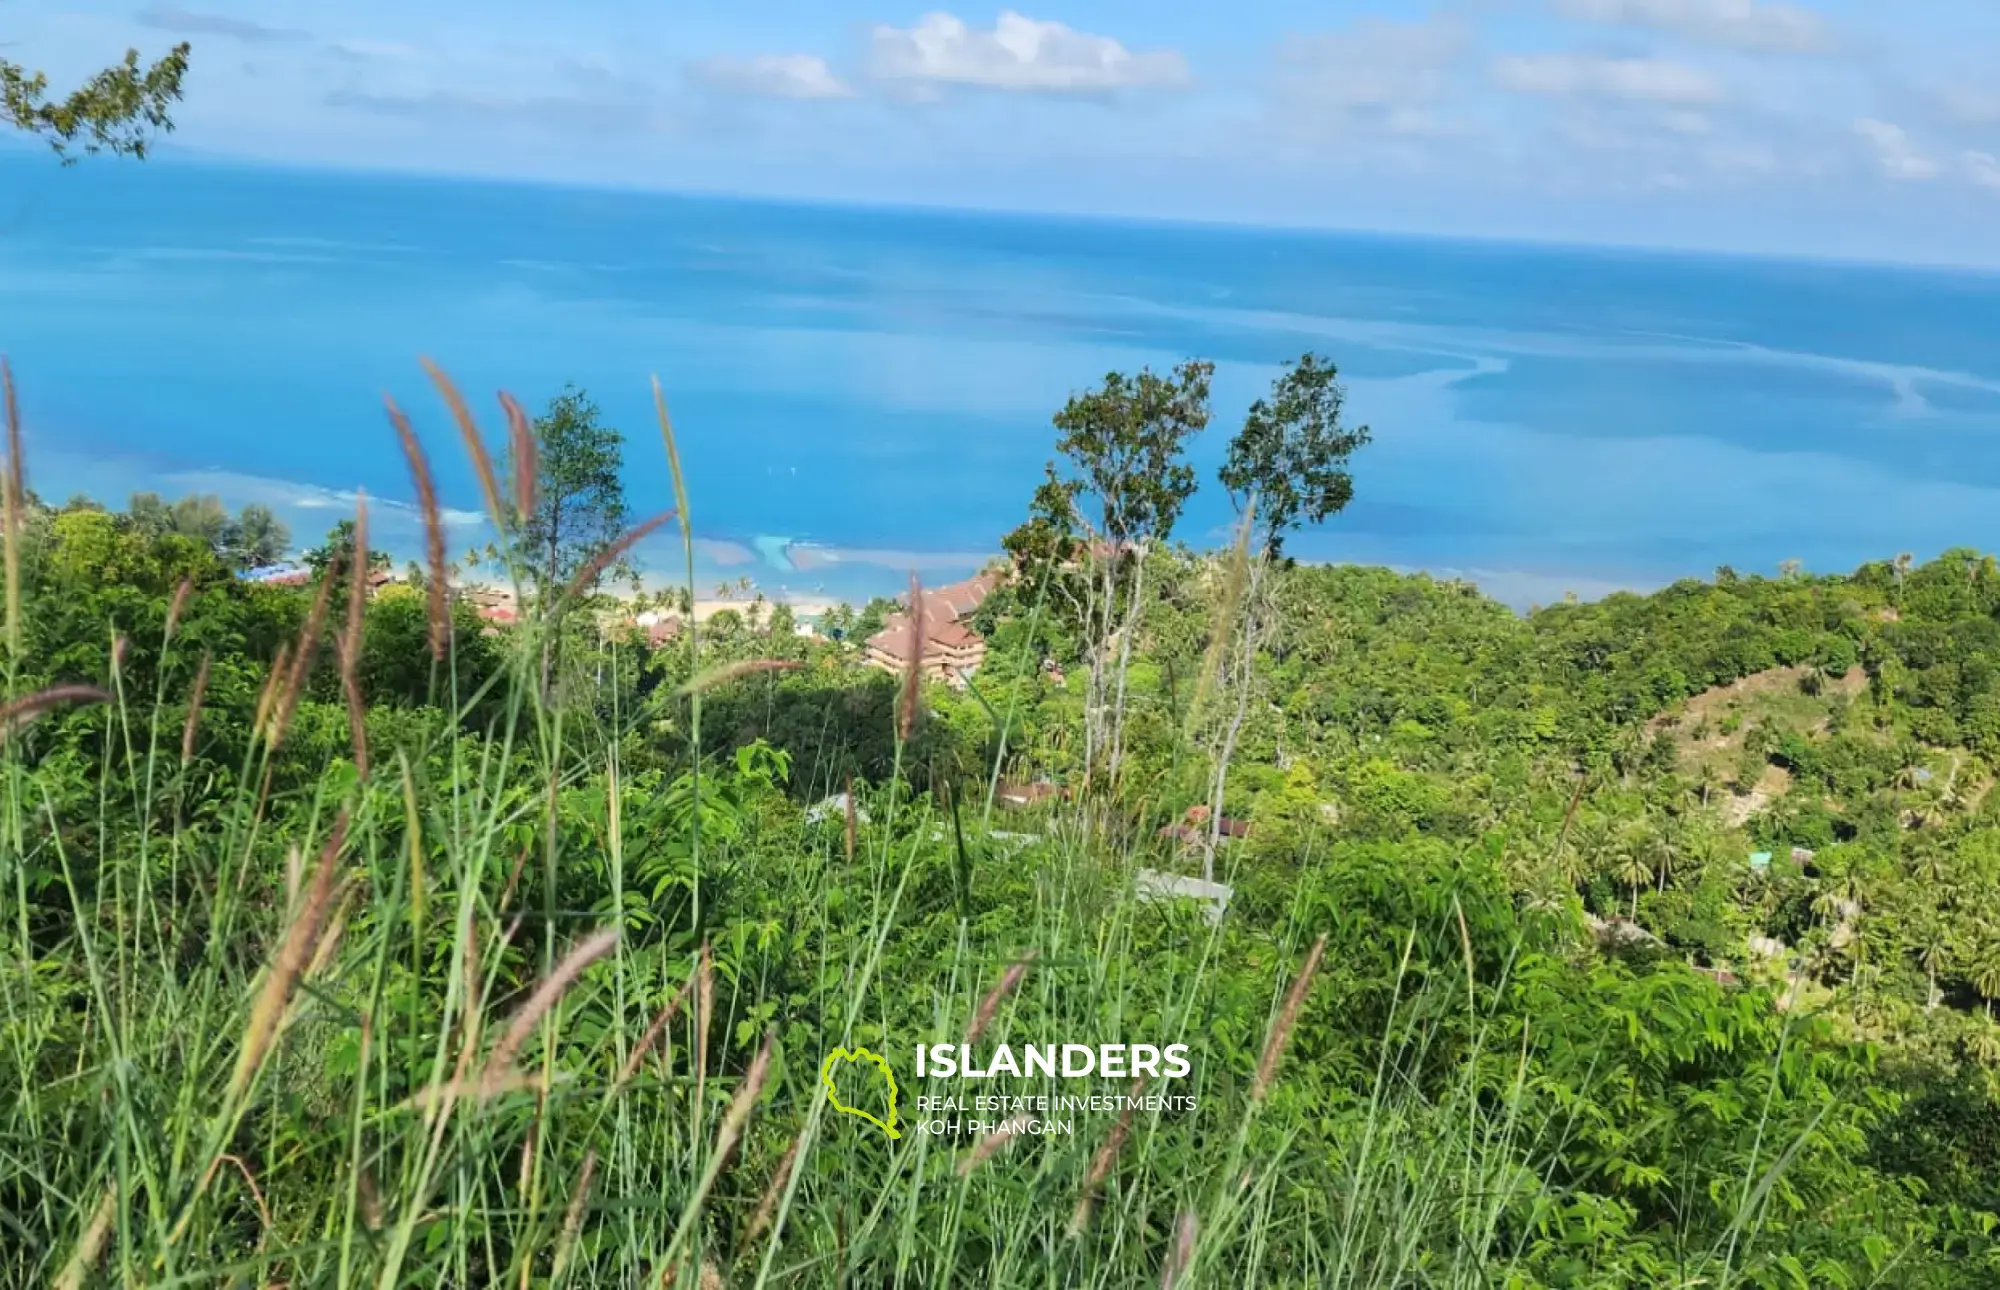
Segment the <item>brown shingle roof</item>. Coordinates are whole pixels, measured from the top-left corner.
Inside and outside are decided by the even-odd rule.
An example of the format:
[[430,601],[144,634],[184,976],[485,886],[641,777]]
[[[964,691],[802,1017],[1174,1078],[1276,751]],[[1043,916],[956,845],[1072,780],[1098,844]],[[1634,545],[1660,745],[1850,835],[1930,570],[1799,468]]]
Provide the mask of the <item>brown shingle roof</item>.
[[[938,621],[927,616],[924,625],[926,642],[930,646],[947,650],[960,649],[982,641],[978,634],[956,621]],[[911,624],[907,615],[896,614],[887,619],[883,629],[867,640],[870,646],[894,657],[907,659],[910,646]]]

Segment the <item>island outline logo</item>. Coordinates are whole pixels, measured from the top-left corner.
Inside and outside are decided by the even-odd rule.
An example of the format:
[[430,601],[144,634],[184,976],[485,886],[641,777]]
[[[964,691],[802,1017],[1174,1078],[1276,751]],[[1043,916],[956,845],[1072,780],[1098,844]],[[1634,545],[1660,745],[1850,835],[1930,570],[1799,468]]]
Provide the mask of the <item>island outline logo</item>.
[[[829,1102],[837,1112],[854,1115],[882,1129],[890,1139],[899,1139],[902,1135],[896,1127],[898,1090],[895,1076],[887,1061],[864,1047],[857,1047],[851,1050],[843,1047],[834,1049],[823,1062],[820,1077]],[[886,1121],[865,1110],[842,1102],[835,1089],[833,1075],[837,1061],[870,1061],[882,1074],[888,1086],[888,1108]]]

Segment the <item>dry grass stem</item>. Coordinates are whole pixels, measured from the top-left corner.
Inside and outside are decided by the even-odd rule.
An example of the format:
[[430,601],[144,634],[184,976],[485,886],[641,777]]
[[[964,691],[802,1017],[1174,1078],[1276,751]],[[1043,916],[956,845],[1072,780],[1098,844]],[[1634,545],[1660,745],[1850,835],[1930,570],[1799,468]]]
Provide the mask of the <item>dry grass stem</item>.
[[369,764],[365,722],[366,709],[361,690],[359,675],[369,575],[368,517],[365,493],[357,502],[352,545],[346,627],[340,648],[340,673],[349,719],[351,747],[357,771],[363,780],[368,778]]
[[675,512],[667,511],[658,514],[631,528],[593,557],[577,574],[564,593],[564,600],[574,600],[595,586],[605,572],[625,557],[633,548],[675,516]]
[[290,672],[291,642],[282,642],[279,647],[259,694],[252,729],[259,734],[266,733],[273,708],[278,694]]
[[52,1284],[55,1290],[81,1290],[89,1279],[102,1253],[116,1213],[116,1190],[107,1188],[64,1268]]
[[853,777],[850,773],[846,778],[844,798],[844,836],[846,860],[851,865],[855,858],[857,847],[857,807],[855,798]]
[[180,582],[170,603],[164,630],[164,637],[170,641],[184,612],[192,592],[193,584],[190,576],[184,576]]
[[230,1086],[232,1097],[241,1093],[258,1071],[282,1023],[295,984],[315,954],[334,892],[336,864],[345,841],[347,818],[344,811],[337,816],[326,843],[322,847],[312,880],[271,965],[252,1009],[243,1044]]
[[51,687],[0,706],[0,740],[5,738],[19,728],[53,708],[65,705],[107,703],[113,697],[100,687],[81,684],[65,684]]
[[1038,957],[1038,951],[1032,951],[1010,966],[992,990],[984,997],[967,1030],[964,1042],[968,1044],[976,1043],[994,1018],[1002,1001],[1016,988],[1029,966]]
[[181,759],[184,764],[192,759],[204,699],[213,658],[209,651],[204,651],[191,688],[181,741]]
[[505,535],[510,528],[491,458],[483,438],[467,404],[453,383],[433,361],[426,357],[420,361],[447,405],[458,427],[477,476],[488,511],[497,532]]
[[763,1044],[731,1101],[717,1135],[711,1160],[716,1161],[726,1159],[736,1143],[761,1093],[768,1076],[775,1040],[775,1030],[766,1034]]
[[480,1082],[482,1093],[492,1083],[512,1073],[517,1055],[536,1026],[591,964],[611,951],[619,940],[617,927],[606,927],[598,930],[576,946],[562,959],[519,1010],[490,1055]]
[[449,640],[450,620],[448,602],[446,535],[434,480],[427,458],[407,418],[393,401],[385,398],[388,414],[397,432],[411,475],[424,523],[428,575],[426,580],[427,608],[433,658],[442,661]]
[[562,1283],[569,1259],[581,1230],[583,1214],[587,1205],[598,1157],[594,1149],[587,1152],[578,1180],[566,1209],[560,1240],[553,1260],[551,1282],[557,1284]]
[[1252,1102],[1261,1102],[1267,1094],[1292,1031],[1314,978],[1328,939],[1323,933],[1313,945],[1301,970],[1293,983],[1265,1044],[1251,1089]]
[[697,1019],[696,1056],[697,1104],[699,1104],[705,1084],[709,1034],[714,1002],[714,971],[711,945],[704,940],[700,953],[697,969],[696,1009]]
[[752,1248],[769,1225],[779,1201],[788,1183],[803,1140],[803,1133],[792,1142],[777,1164],[742,1239],[740,1249],[746,1251]]
[[289,670],[273,705],[268,743],[274,751],[280,747],[310,677],[329,611],[332,584],[339,577],[344,556],[335,552],[322,573],[313,603],[291,656]]
[[1087,1226],[1094,1210],[1096,1192],[1108,1176],[1128,1136],[1137,1100],[1146,1086],[1146,1077],[1140,1076],[1134,1083],[1130,1097],[1113,1128],[1094,1156],[1069,1224],[1069,1235],[1078,1237]]
[[617,1083],[620,1088],[630,1081],[637,1073],[647,1055],[651,1051],[683,1004],[695,981],[695,977],[692,973],[666,1005],[657,1012],[621,1070]]
[[908,744],[913,734],[917,716],[923,660],[927,638],[925,605],[920,582],[913,571],[910,580],[908,630],[908,650],[901,691],[898,735],[901,742]]
[[1018,1115],[1004,1122],[983,1137],[960,1162],[956,1171],[959,1177],[966,1177],[994,1154],[1012,1142],[1031,1121],[1027,1115]]
[[1163,1267],[1161,1282],[1162,1290],[1173,1290],[1191,1265],[1197,1244],[1198,1232],[1198,1222],[1194,1211],[1184,1211],[1179,1215],[1176,1225],[1174,1244]]
[[685,542],[691,542],[691,519],[684,477],[677,449],[677,444],[659,380],[656,375],[652,381],[656,413],[669,463],[675,496],[676,509]]
[[523,518],[533,515],[537,505],[538,449],[531,422],[519,403],[509,394],[503,391],[498,396],[508,423],[516,515]]

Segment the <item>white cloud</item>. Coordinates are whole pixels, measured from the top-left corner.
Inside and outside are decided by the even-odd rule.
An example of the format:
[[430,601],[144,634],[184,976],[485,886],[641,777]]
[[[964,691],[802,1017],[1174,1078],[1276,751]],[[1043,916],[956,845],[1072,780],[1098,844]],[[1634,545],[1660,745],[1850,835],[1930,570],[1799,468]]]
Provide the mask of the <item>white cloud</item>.
[[1831,49],[1832,42],[1823,19],[1809,10],[1777,0],[1553,0],[1557,13],[1579,21],[1642,27],[1724,47],[1770,52],[1814,53]]
[[2000,159],[1988,152],[1968,150],[1961,157],[1967,180],[1980,187],[2000,191]]
[[1861,118],[1854,123],[1855,132],[1871,148],[1875,160],[1884,174],[1893,179],[1908,181],[1930,180],[1937,177],[1942,169],[1935,161],[1921,154],[1912,144],[1905,130],[1893,124],[1870,118]]
[[1033,20],[1004,10],[991,30],[975,30],[950,13],[930,13],[911,28],[876,27],[871,40],[871,70],[878,79],[928,87],[953,85],[1022,92],[1095,93],[1134,88],[1178,88],[1191,83],[1187,66],[1180,53],[1169,50],[1134,51],[1110,37],[1076,31],[1058,22]]
[[1649,102],[1687,106],[1717,103],[1726,96],[1720,83],[1701,69],[1658,58],[1612,57],[1575,53],[1506,56],[1495,61],[1491,68],[1495,85],[1512,92],[1564,98]]
[[834,73],[824,58],[805,54],[759,55],[745,59],[717,57],[693,64],[692,71],[698,79],[712,86],[732,92],[800,100],[829,100],[853,97],[854,90]]

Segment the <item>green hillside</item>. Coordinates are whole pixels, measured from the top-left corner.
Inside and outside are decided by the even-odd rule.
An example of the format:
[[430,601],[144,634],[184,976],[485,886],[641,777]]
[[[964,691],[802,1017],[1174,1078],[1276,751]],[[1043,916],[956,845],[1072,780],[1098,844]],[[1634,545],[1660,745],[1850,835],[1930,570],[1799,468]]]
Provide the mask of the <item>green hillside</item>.
[[[788,609],[763,605],[654,633],[609,595],[637,549],[605,535],[570,550],[536,525],[561,478],[545,419],[490,445],[489,508],[504,537],[479,576],[518,588],[519,621],[495,626],[443,585],[449,574],[428,464],[408,441],[434,536],[407,581],[369,588],[366,516],[314,550],[319,573],[299,587],[245,581],[247,518],[203,504],[49,505],[26,492],[16,439],[5,527],[7,703],[0,755],[0,1285],[1372,1286],[1377,1287],[1982,1287],[2000,1283],[2000,797],[2000,568],[1971,550],[1828,575],[1737,576],[1515,614],[1461,583],[1285,560],[1284,529],[1337,513],[1349,484],[1312,471],[1365,443],[1288,459],[1286,388],[1235,442],[1265,453],[1237,546],[1211,553],[1174,544],[1172,499],[1086,467],[1090,436],[1122,423],[1173,463],[1198,371],[1169,388],[1110,382],[1057,416],[1064,457],[1007,541],[1006,580],[966,619],[987,652],[963,687],[867,665],[860,640],[796,635]],[[955,1138],[916,1131],[915,1044],[1187,1043],[1196,1110],[1083,1111],[1068,1135]],[[828,1106],[820,1074],[829,1053],[865,1046],[895,1066],[902,1136]],[[1211,875],[1234,889],[1225,916],[1133,894],[1138,869]],[[697,496],[656,525],[691,551]],[[1000,785],[1059,785],[1010,811]],[[1302,487],[1281,525],[1279,480]]]

